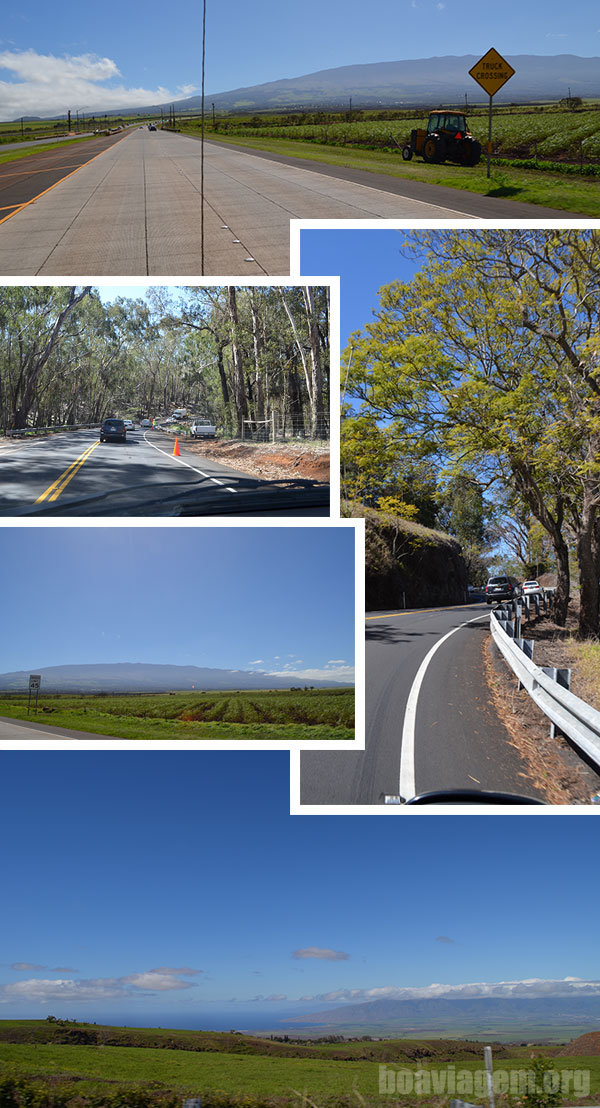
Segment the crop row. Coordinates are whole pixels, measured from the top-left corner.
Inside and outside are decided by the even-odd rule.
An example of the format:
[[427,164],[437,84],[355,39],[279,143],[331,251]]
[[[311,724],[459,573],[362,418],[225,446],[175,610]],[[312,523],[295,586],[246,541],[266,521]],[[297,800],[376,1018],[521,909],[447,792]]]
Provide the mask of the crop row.
[[[566,157],[600,157],[600,111],[589,111],[579,114],[570,112],[511,115],[497,115],[493,121],[493,148],[495,153],[502,154]],[[426,127],[427,116],[417,120],[361,120],[303,125],[251,126],[233,121],[219,124],[219,131],[235,134],[313,142],[320,144],[396,148],[403,145],[413,127]],[[475,116],[469,120],[471,131],[481,143],[487,142],[487,119]]]

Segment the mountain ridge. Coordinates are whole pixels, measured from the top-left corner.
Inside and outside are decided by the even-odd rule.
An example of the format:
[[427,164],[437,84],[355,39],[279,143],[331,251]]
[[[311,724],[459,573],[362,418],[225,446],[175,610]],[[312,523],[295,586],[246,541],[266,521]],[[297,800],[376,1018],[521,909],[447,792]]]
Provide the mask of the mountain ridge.
[[293,686],[308,684],[316,688],[339,688],[348,687],[347,683],[325,680],[304,681],[293,674],[288,677],[279,677],[260,671],[227,670],[207,667],[183,666],[155,663],[123,662],[117,663],[78,664],[40,667],[30,671],[22,670],[0,674],[0,692],[27,692],[30,673],[40,674],[42,681],[42,692],[74,692],[97,691],[131,692],[186,691],[253,689],[288,689]]

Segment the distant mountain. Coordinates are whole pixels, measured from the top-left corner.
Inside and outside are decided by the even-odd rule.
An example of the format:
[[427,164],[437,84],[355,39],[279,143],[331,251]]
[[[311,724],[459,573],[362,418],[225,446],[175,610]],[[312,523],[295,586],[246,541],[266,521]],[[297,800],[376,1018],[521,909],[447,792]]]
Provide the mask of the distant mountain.
[[[347,107],[351,97],[354,110],[362,107],[401,108],[450,106],[464,106],[466,96],[469,104],[488,103],[488,97],[468,73],[481,55],[470,54],[462,56],[446,56],[344,66],[299,76],[207,95],[205,102],[206,110],[211,111],[213,102],[218,111],[245,111]],[[546,100],[557,101],[569,95],[585,98],[600,98],[600,57],[585,58],[567,54],[548,56],[506,54],[505,58],[515,70],[515,74],[494,97],[494,104]],[[176,112],[201,111],[201,96],[139,107],[122,107],[106,114],[110,116],[126,114],[154,115],[158,118],[173,105]]]
[[396,1000],[382,1000],[359,1004],[352,1004],[282,1021],[287,1028],[313,1026],[322,1032],[352,1033],[352,1029],[401,1035],[440,1031],[456,1034],[466,1033],[476,1036],[490,1030],[500,1031],[514,1029],[519,1036],[533,1030],[589,1026],[600,1022],[600,997],[581,997],[503,998]]
[[259,672],[217,669],[187,666],[135,663],[117,663],[113,664],[88,664],[42,667],[29,671],[0,674],[0,692],[28,691],[30,671],[41,674],[41,692],[93,693],[98,692],[145,692],[206,690],[287,689],[307,684],[316,688],[345,687],[341,682],[322,680],[303,681],[293,676],[282,678]]
[[[217,110],[281,109],[290,107],[347,106],[352,96],[354,108],[365,106],[375,107],[450,106],[464,105],[466,94],[469,102],[487,103],[487,96],[468,73],[481,55],[472,54],[459,57],[448,56],[347,66],[324,70],[303,76],[266,83],[211,95],[206,98],[207,105],[214,103]],[[584,97],[600,97],[600,58],[585,58],[564,54],[551,57],[531,55],[509,55],[505,57],[516,73],[494,97],[494,104],[550,99],[558,100],[568,95]],[[200,97],[194,97],[175,105],[178,111],[201,106]]]

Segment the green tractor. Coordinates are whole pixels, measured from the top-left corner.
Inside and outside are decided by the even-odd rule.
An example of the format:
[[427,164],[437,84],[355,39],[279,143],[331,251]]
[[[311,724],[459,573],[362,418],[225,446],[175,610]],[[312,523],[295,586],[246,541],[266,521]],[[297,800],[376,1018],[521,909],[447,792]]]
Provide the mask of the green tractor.
[[414,154],[421,155],[427,163],[442,163],[448,160],[466,166],[475,166],[481,159],[481,145],[472,135],[468,128],[466,117],[463,113],[439,109],[430,112],[426,131],[422,129],[412,130],[409,140],[402,149],[403,160],[410,160]]

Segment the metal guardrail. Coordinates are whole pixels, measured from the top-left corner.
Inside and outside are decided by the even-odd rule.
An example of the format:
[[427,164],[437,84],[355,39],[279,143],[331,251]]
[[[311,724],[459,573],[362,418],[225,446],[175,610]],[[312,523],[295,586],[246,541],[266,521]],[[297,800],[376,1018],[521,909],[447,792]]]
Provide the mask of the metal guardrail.
[[92,423],[85,424],[81,423],[70,425],[54,425],[46,427],[28,426],[23,428],[9,429],[5,431],[6,437],[22,437],[24,436],[59,432],[100,427],[103,421],[99,420]]
[[539,667],[532,661],[533,647],[532,641],[513,636],[509,619],[504,621],[495,609],[490,616],[490,626],[493,639],[523,687],[556,728],[560,731],[600,770],[600,713],[564,687],[564,672],[550,667]]

